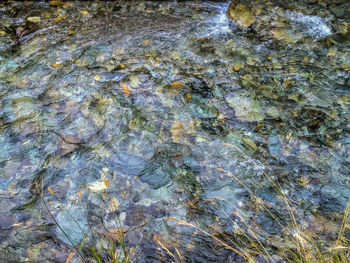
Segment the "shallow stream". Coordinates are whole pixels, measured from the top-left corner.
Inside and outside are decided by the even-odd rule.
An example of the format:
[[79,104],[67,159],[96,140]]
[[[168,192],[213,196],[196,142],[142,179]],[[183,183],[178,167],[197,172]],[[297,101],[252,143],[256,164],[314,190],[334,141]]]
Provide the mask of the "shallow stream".
[[[166,221],[170,217],[180,218],[230,242],[244,246],[244,238],[238,229],[239,221],[232,212],[243,214],[260,226],[257,233],[273,255],[278,247],[287,248],[291,245],[279,226],[260,206],[264,202],[286,227],[290,227],[290,218],[281,195],[285,194],[308,226],[327,240],[335,240],[350,191],[350,111],[350,37],[338,28],[350,21],[315,3],[296,6],[262,6],[261,23],[253,30],[243,30],[226,18],[227,3],[204,1],[143,1],[85,2],[33,1],[20,2],[6,1],[0,4],[0,259],[6,262],[65,262],[73,247],[58,225],[65,230],[78,248],[86,233],[85,243],[98,244],[112,229],[123,229],[128,247],[135,247],[134,259],[138,262],[170,262],[175,260],[163,247],[167,247],[177,257],[176,248],[185,262],[244,262],[242,258],[192,227],[175,225],[176,221]],[[88,257],[90,249],[84,248],[81,252]],[[71,262],[80,262],[77,252]],[[223,199],[219,208],[213,200]],[[48,209],[40,196],[41,191]],[[257,255],[257,261],[265,261]]]

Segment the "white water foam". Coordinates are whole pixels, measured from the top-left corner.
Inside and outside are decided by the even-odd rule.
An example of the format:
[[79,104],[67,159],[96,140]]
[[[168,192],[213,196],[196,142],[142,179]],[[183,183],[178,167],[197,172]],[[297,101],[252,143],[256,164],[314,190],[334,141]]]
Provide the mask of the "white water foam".
[[286,13],[286,17],[290,19],[293,24],[301,30],[304,34],[309,36],[317,40],[330,35],[332,34],[332,30],[327,25],[321,17],[317,16],[305,15],[299,12],[295,12],[287,11]]

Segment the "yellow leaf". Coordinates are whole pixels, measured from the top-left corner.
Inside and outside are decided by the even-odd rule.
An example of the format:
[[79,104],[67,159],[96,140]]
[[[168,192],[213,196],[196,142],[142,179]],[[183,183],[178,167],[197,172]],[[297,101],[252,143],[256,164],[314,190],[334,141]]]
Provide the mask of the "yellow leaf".
[[50,1],[50,5],[57,6],[63,5],[64,3],[60,1]]
[[54,195],[54,192],[51,187],[49,187],[47,188],[51,195]]
[[110,186],[110,183],[108,179],[104,179],[104,182],[105,186],[108,186],[106,187]]
[[189,93],[187,93],[186,96],[187,101],[190,101],[191,99],[191,94]]
[[50,5],[55,6],[60,6],[64,4],[63,2],[59,1],[50,1]]
[[122,86],[124,94],[127,96],[128,96],[132,93],[127,89],[127,86],[128,85],[124,84]]
[[52,67],[57,68],[61,67],[63,66],[59,63],[54,63],[56,64],[52,64]]
[[59,17],[53,18],[53,21],[58,21],[63,20],[67,18],[66,16],[61,16]]
[[84,15],[88,15],[89,13],[86,11],[84,10],[79,12]]
[[184,85],[184,84],[177,82],[173,82],[175,83],[171,83],[170,86],[173,87],[183,87]]
[[78,194],[81,199],[82,195],[82,194],[79,190]]
[[94,80],[99,81],[100,80],[100,76],[99,75],[95,75]]
[[144,42],[145,45],[149,45],[151,41],[149,40],[151,39],[145,39]]
[[74,252],[71,252],[68,256],[66,260],[66,263],[70,263],[73,258],[75,254]]
[[5,36],[6,34],[6,32],[1,30],[0,33],[1,36]]

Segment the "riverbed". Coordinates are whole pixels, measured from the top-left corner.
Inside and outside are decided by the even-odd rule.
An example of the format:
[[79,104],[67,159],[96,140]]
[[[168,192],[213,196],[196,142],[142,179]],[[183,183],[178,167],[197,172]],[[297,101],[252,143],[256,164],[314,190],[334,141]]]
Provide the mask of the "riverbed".
[[[116,229],[125,233],[126,246],[134,248],[133,261],[139,262],[245,262],[244,258],[194,227],[179,224],[168,218],[177,218],[202,229],[233,247],[242,247],[250,245],[241,231],[246,228],[241,218],[254,221],[259,241],[263,243],[275,263],[282,259],[277,250],[293,247],[284,230],[295,235],[307,232],[301,227],[296,230],[284,199],[287,195],[298,222],[328,242],[336,241],[350,192],[350,114],[350,44],[346,16],[316,3],[293,6],[256,6],[261,11],[256,28],[242,29],[226,17],[228,2],[194,1],[165,1],[63,2],[9,1],[0,4],[0,255],[5,262],[65,262],[73,251],[72,262],[83,262],[73,245],[79,248],[84,240],[80,253],[87,260],[92,260],[90,246],[103,244]],[[268,208],[279,221],[274,220],[264,207]],[[263,257],[256,255],[256,262],[265,262]],[[350,239],[348,228],[344,235]]]

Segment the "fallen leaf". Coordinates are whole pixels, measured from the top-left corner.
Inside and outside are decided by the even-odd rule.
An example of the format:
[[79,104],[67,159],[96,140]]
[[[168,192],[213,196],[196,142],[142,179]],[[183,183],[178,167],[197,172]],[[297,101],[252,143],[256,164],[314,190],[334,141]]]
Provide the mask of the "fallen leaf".
[[54,195],[54,192],[52,188],[50,187],[47,188],[51,195]]
[[66,260],[66,263],[70,263],[73,258],[75,254],[74,252],[71,252],[68,256]]
[[149,45],[151,41],[149,40],[151,39],[145,39],[144,42],[145,45]]
[[82,195],[82,194],[79,190],[78,194],[81,199]]
[[99,75],[95,75],[94,80],[99,81],[100,80],[100,76]]
[[84,15],[88,15],[89,13],[86,11],[84,10],[79,12]]
[[60,6],[64,4],[63,2],[59,1],[50,1],[50,5],[55,6]]
[[58,21],[63,20],[67,18],[66,16],[61,16],[59,17],[53,18],[53,21]]
[[173,83],[171,83],[170,86],[173,87],[182,87],[185,85],[183,83],[175,82]]
[[106,187],[110,186],[110,183],[108,179],[104,179],[104,182],[105,186],[108,186]]
[[127,89],[127,86],[128,85],[124,84],[122,86],[124,94],[127,96],[128,96],[132,93]]
[[57,68],[62,67],[62,64],[58,63],[55,63],[51,65],[52,67]]

